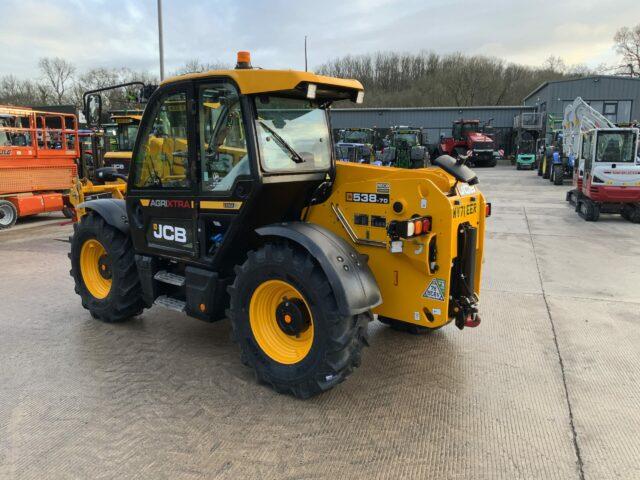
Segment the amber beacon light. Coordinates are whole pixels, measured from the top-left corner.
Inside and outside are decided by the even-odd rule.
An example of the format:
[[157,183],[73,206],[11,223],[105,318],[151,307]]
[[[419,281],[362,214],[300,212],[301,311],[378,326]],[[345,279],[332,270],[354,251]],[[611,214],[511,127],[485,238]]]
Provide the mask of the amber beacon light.
[[237,54],[237,60],[236,69],[247,69],[251,68],[250,56],[250,52],[246,51],[239,51]]

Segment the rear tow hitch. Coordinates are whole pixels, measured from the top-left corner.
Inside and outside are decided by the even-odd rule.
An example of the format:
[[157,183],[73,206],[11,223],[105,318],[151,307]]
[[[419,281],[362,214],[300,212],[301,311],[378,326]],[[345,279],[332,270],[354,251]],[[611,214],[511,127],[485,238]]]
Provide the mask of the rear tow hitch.
[[481,322],[481,318],[478,313],[477,302],[477,297],[475,295],[471,298],[462,297],[461,301],[456,302],[456,306],[453,311],[456,311],[455,324],[460,330],[466,327],[473,328],[479,326]]
[[468,314],[464,322],[464,327],[474,328],[480,325],[481,321],[481,317],[476,313]]

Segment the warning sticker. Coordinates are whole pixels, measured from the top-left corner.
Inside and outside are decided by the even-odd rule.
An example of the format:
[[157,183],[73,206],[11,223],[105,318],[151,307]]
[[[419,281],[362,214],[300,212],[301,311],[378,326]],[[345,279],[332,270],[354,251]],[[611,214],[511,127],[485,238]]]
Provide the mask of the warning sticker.
[[429,298],[441,301],[444,301],[445,289],[445,280],[443,279],[434,278],[424,292],[422,296],[425,298]]

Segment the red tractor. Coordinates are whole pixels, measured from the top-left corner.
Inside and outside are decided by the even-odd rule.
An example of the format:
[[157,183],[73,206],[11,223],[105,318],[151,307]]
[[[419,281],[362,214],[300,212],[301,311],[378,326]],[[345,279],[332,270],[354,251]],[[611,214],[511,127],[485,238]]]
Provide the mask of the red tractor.
[[438,155],[446,154],[456,158],[468,156],[467,163],[473,166],[482,166],[495,167],[497,162],[494,156],[495,145],[493,139],[485,133],[481,133],[480,120],[460,120],[453,122],[452,137],[442,137],[439,147]]

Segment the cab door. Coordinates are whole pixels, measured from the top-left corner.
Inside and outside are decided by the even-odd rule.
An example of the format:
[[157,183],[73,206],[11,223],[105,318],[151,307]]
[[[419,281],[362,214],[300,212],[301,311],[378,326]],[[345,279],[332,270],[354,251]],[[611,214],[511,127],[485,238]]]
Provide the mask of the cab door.
[[256,189],[258,176],[254,142],[249,140],[253,138],[250,100],[240,94],[236,86],[227,78],[205,80],[195,84],[194,90],[196,101],[196,150],[198,185],[198,230],[200,235],[201,259],[216,269],[221,265],[221,257],[230,262],[238,252],[242,252],[249,238],[251,222],[246,221],[246,214],[249,210],[248,203]]
[[198,190],[193,172],[195,153],[194,128],[193,87],[191,82],[180,82],[158,90],[150,100],[144,115],[133,155],[126,202],[133,242],[138,252],[188,260],[197,258],[199,251],[196,218],[195,194]]

